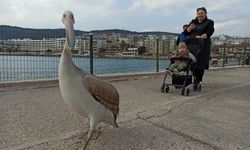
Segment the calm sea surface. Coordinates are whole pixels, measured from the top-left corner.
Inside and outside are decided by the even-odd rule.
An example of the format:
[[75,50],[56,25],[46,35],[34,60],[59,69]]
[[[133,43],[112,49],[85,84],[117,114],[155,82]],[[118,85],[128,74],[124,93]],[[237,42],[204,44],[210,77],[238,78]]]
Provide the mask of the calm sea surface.
[[[16,56],[0,55],[0,81],[20,80],[41,79],[53,78],[58,77],[58,68],[60,57],[56,56]],[[120,59],[116,58],[94,58],[93,66],[94,74],[98,75],[103,74],[117,74],[122,73],[145,72],[156,72],[156,60],[146,59],[135,59],[131,58],[123,59],[125,58]],[[81,57],[73,57],[74,63],[79,67],[89,72],[89,58]],[[169,61],[165,60],[159,60],[159,67],[160,71],[165,69],[169,64]]]
[[[0,55],[0,81],[26,80],[37,79],[43,79],[54,78],[58,77],[58,68],[60,57],[56,56],[26,56]],[[118,74],[127,73],[150,72],[156,72],[156,60],[148,59],[142,59],[126,58],[128,59],[120,58],[121,59],[115,58],[94,58],[93,66],[94,74],[98,75],[103,74]],[[76,65],[81,68],[88,72],[90,67],[89,58],[83,57],[73,57],[73,60]],[[159,60],[159,70],[162,71],[166,69],[169,65],[169,60]],[[235,60],[231,60],[225,65],[237,65],[239,61]],[[222,59],[218,65],[222,67]]]

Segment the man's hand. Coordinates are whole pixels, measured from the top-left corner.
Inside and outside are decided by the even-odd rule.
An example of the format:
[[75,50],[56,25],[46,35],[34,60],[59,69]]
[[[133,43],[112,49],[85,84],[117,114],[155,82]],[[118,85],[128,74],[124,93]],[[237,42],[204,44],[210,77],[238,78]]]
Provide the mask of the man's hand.
[[188,32],[190,32],[196,28],[196,25],[193,23],[191,23],[187,29]]

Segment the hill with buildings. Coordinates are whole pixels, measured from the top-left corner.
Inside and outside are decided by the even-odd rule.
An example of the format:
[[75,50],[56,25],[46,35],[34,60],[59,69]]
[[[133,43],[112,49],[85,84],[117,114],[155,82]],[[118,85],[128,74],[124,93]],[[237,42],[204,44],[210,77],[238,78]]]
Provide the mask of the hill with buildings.
[[[23,39],[28,38],[35,39],[52,38],[56,38],[65,37],[65,29],[39,29],[25,28],[14,26],[4,25],[0,25],[0,39]],[[172,35],[176,36],[177,35],[176,33],[164,32],[159,32],[161,31],[155,32],[140,32],[132,31],[117,29],[110,29],[106,30],[99,30],[87,31],[75,30],[76,37],[84,34],[93,33],[94,35],[107,34],[107,35],[114,34],[120,34],[121,36],[134,35],[145,35],[143,36],[151,35],[155,35],[159,36],[164,35]]]

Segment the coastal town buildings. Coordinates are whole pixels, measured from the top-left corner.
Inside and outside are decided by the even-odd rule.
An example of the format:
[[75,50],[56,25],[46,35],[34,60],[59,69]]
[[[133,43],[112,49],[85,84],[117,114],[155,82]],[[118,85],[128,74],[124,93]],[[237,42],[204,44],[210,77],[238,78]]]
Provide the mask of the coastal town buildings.
[[[176,47],[176,35],[144,35],[140,34],[136,35],[122,35],[118,33],[113,33],[111,34],[105,34],[93,35],[93,47],[94,55],[102,57],[105,56],[155,56],[158,51],[161,56],[168,56],[175,53]],[[65,38],[45,38],[41,39],[0,39],[0,52],[33,52],[56,53],[60,53],[63,49],[65,41]],[[246,48],[248,52],[250,42],[250,38],[230,37],[223,35],[212,37],[212,54],[224,54],[233,55],[237,53],[242,53]],[[76,36],[75,47],[74,54],[85,55],[89,55],[90,45],[89,34],[85,34],[80,36]]]
[[[133,35],[123,36],[123,37],[119,34],[112,34],[110,35],[102,34],[100,35],[95,35],[93,39],[93,50],[95,54],[118,55],[122,54],[122,52],[130,52],[134,48],[138,49],[140,47],[145,47],[145,50],[140,55],[146,54],[155,55],[157,47],[158,46],[159,52],[161,54],[165,54],[175,49],[175,37],[166,38],[166,36],[160,37],[155,36]],[[65,42],[65,38],[44,38],[39,40],[29,39],[16,39],[0,40],[0,51],[14,51],[45,52],[60,52],[63,48]],[[75,47],[75,54],[84,54],[88,55],[90,48],[90,44],[89,35],[76,36]],[[157,44],[158,39],[158,45]]]

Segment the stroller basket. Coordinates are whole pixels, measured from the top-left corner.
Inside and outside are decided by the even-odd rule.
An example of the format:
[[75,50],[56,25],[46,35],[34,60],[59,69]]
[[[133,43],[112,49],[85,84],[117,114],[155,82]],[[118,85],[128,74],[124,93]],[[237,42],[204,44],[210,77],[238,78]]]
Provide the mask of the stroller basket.
[[172,84],[175,85],[184,85],[186,87],[191,84],[192,84],[192,76],[190,75],[186,76],[172,76]]

